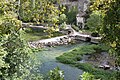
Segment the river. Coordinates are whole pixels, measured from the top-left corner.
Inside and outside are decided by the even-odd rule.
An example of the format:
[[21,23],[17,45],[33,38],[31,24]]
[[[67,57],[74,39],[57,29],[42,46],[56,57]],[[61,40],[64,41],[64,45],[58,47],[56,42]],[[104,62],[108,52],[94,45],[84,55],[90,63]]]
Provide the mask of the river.
[[40,64],[39,70],[41,74],[43,74],[44,77],[49,71],[54,69],[54,68],[58,67],[62,70],[64,71],[64,77],[65,75],[64,79],[67,80],[77,80],[79,76],[83,73],[83,71],[79,69],[65,64],[60,63],[56,60],[56,56],[57,57],[63,54],[63,53],[73,49],[76,47],[84,45],[86,45],[86,46],[90,44],[85,42],[81,42],[77,44],[67,45],[59,46],[55,47],[47,48],[47,50],[45,50],[38,52],[36,56],[37,60],[41,62],[43,64]]

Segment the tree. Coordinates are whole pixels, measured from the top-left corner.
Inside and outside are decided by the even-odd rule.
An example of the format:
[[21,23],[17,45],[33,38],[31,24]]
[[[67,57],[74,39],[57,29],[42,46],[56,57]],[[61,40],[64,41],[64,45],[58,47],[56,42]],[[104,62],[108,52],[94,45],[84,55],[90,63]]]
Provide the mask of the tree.
[[[19,17],[21,18],[21,20],[26,22],[34,22],[34,23],[40,24],[41,23],[43,24],[43,23],[46,23],[46,24],[56,24],[58,22],[58,18],[57,17],[59,17],[60,14],[60,10],[59,11],[57,6],[56,7],[53,0],[27,0],[27,1],[24,1],[22,0],[22,1],[20,0],[21,2],[20,2],[20,6],[21,6],[20,9],[21,12],[19,12],[21,14],[22,11],[22,15],[19,15]],[[49,25],[49,26],[51,26]]]
[[92,32],[98,32],[98,29],[99,31],[102,26],[103,26],[103,22],[104,14],[103,15],[101,11],[93,11],[91,15],[90,13],[90,17],[87,19],[87,23],[86,24]]
[[67,18],[65,14],[61,14],[59,18],[59,24],[61,24],[67,21]]
[[67,23],[72,24],[76,24],[76,16],[78,12],[77,6],[73,6],[70,10],[67,11],[66,9],[67,12],[65,12],[67,16]]
[[[28,75],[30,75],[30,68],[29,63],[30,63],[29,59],[30,57],[30,53],[32,53],[31,49],[30,49],[24,41],[24,39],[23,41],[19,32],[21,27],[21,21],[16,18],[17,17],[13,15],[15,14],[13,10],[14,10],[13,4],[11,2],[7,1],[0,1],[0,13],[1,11],[0,16],[0,79],[3,80],[20,80],[20,79],[22,80],[26,78],[27,78]],[[13,2],[14,4],[14,1]]]
[[92,6],[91,5],[91,10],[93,11],[97,10],[101,10],[104,15],[105,13],[104,19],[103,17],[104,22],[103,20],[103,26],[101,26],[101,29],[99,31],[101,34],[103,38],[103,42],[104,42],[111,47],[110,52],[111,53],[113,53],[113,57],[114,55],[116,61],[115,62],[115,67],[117,71],[116,78],[118,80],[120,79],[120,70],[118,68],[120,65],[120,34],[119,36],[120,30],[120,7],[119,3],[120,5],[120,0],[95,0]]
[[21,21],[25,22],[32,23],[35,25],[41,25],[41,24],[45,26],[46,27],[48,27],[48,30],[45,31],[48,32],[49,36],[51,37],[53,32],[55,31],[59,31],[58,30],[59,23],[61,23],[61,19],[60,15],[63,13],[61,12],[65,9],[61,8],[59,10],[59,0],[24,0],[26,1],[20,0],[19,12],[18,15]]
[[66,23],[69,24],[76,24],[76,15],[78,14],[78,10],[77,6],[73,6],[69,9],[67,5],[60,5],[62,6],[64,10],[62,11],[64,15],[65,13],[67,20],[66,18]]

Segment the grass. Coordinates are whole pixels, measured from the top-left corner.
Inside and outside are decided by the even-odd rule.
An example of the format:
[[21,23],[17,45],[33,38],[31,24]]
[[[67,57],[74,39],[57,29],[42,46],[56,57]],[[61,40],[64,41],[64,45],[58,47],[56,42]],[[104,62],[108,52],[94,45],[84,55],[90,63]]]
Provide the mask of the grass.
[[[107,49],[103,47],[103,48],[99,45],[89,45],[85,46],[82,46],[74,49],[70,51],[65,53],[62,55],[58,57],[56,57],[57,60],[62,63],[71,65],[83,70],[92,74],[95,75],[95,78],[98,78],[102,80],[110,80],[110,78],[114,75],[114,72],[112,71],[108,71],[106,69],[106,71],[102,69],[97,68],[92,65],[88,63],[83,63],[77,62],[81,60],[82,60],[82,56],[86,54],[94,54],[102,51],[107,50]],[[111,72],[112,72],[113,72],[112,74]]]
[[[43,39],[45,39],[50,38],[48,36],[49,34],[45,32],[44,33],[44,29],[35,29],[27,28],[23,31],[21,31],[22,37],[24,39],[29,42],[30,41],[35,41]],[[62,33],[58,32],[54,32],[52,37],[60,36],[64,35]]]

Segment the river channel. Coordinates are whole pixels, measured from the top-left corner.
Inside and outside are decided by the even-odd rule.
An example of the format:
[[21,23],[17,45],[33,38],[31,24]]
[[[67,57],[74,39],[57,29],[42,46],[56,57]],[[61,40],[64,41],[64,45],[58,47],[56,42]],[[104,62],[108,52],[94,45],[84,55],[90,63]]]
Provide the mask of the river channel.
[[83,73],[83,71],[79,69],[65,64],[60,63],[56,60],[56,56],[57,57],[61,55],[65,52],[69,51],[75,48],[76,47],[86,45],[86,46],[91,44],[84,42],[80,42],[80,43],[69,45],[64,45],[55,47],[47,48],[47,50],[45,50],[38,52],[36,56],[38,61],[42,62],[41,63],[39,68],[41,75],[42,73],[44,77],[49,71],[54,69],[54,68],[58,67],[62,70],[64,71],[64,79],[67,80],[77,80],[79,76]]

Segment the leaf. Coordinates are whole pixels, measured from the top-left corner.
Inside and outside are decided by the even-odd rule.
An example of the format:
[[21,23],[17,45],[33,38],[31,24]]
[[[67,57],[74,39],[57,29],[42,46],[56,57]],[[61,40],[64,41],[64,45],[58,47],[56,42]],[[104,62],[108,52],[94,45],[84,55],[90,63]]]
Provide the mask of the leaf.
[[115,48],[116,46],[116,42],[114,41],[111,45],[110,43],[111,47]]

